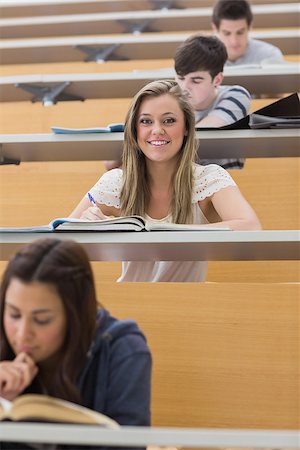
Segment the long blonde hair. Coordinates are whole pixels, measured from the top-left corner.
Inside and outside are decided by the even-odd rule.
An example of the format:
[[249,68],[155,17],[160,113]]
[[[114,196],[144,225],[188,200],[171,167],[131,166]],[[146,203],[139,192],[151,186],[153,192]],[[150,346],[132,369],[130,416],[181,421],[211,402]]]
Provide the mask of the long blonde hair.
[[132,101],[125,120],[125,126],[123,156],[123,185],[121,193],[121,214],[126,215],[139,214],[137,215],[145,216],[149,202],[150,194],[145,156],[138,146],[137,137],[137,118],[142,101],[147,97],[157,97],[168,94],[175,98],[184,114],[186,133],[184,137],[182,147],[179,153],[178,164],[172,179],[173,191],[171,206],[172,221],[175,223],[188,223],[192,218],[193,163],[195,159],[196,146],[195,145],[195,124],[194,111],[185,97],[177,83],[172,80],[159,80],[150,83],[143,87],[135,96]]

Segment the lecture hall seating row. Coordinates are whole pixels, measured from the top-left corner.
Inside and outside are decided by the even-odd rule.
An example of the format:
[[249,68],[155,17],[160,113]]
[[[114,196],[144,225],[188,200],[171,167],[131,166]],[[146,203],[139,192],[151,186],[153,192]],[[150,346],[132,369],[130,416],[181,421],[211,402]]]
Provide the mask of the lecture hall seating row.
[[[11,127],[8,132],[11,132],[11,129],[20,130],[20,126],[24,127],[24,132],[30,132],[31,126],[34,132],[39,129],[38,121],[40,122],[44,131],[50,131],[50,126],[54,124],[58,125],[73,126],[77,126],[105,125],[111,121],[116,120],[116,114],[119,114],[117,121],[123,121],[126,108],[127,108],[129,99],[114,99],[109,102],[108,112],[104,108],[98,108],[102,102],[104,106],[104,101],[97,101],[90,100],[86,102],[75,105],[80,113],[72,116],[71,112],[74,108],[74,104],[66,103],[64,105],[60,104],[56,105],[55,108],[40,108],[41,105],[29,105],[31,108],[31,113],[29,116],[26,112],[27,105],[22,105],[20,102],[12,105],[5,104],[5,113],[3,119],[7,125]],[[90,109],[91,104],[96,108],[92,110],[96,121],[91,125],[91,115],[92,108]],[[13,125],[11,119],[15,116],[17,109],[20,119],[17,119]],[[71,122],[62,123],[71,117]],[[97,172],[94,179],[98,177],[98,170]],[[57,123],[53,122],[57,117]],[[87,120],[86,125],[82,121]],[[46,128],[46,122],[50,125]],[[98,163],[95,163],[95,167],[98,167]],[[120,108],[120,103],[123,106]],[[113,118],[110,121],[109,117]],[[74,123],[76,119],[77,124]],[[261,160],[259,164],[263,162]],[[83,192],[81,191],[79,195]]]
[[[172,9],[164,11],[157,10],[143,11],[130,11],[109,13],[75,14],[52,16],[6,18],[0,19],[0,34],[2,39],[9,39],[75,35],[96,35],[101,29],[101,34],[136,33],[147,31],[163,32],[194,31],[209,29],[211,25],[212,8],[187,8],[185,9]],[[253,12],[255,16],[255,27],[265,27],[266,19],[269,27],[293,27],[297,27],[299,22],[299,7],[297,3],[280,3],[282,4],[253,5]]]
[[[52,103],[60,100],[60,95],[68,96],[71,101],[77,100],[82,101],[95,98],[132,98],[138,90],[148,82],[160,79],[174,79],[175,73],[174,68],[164,69],[143,71],[100,73],[84,73],[25,75],[0,77],[0,99],[1,103],[13,101],[40,101],[49,103],[51,91],[57,91]],[[224,68],[224,84],[232,85],[239,84],[243,86],[254,96],[268,94],[269,97],[280,94],[297,92],[300,88],[299,79],[300,62],[286,64],[268,65],[261,67]],[[63,98],[62,102],[68,99]]]
[[[71,1],[67,0],[56,0],[54,3],[49,0],[41,0],[37,1],[33,0],[24,1],[14,0],[2,0],[0,3],[0,16],[4,18],[12,17],[41,16],[47,14],[51,15],[70,14],[95,13],[130,11],[159,9],[163,8],[174,9],[205,7],[211,7],[213,0],[75,0]],[[252,5],[261,4],[283,4],[282,0],[251,0]],[[289,0],[289,3],[297,3],[299,0]]]
[[[83,161],[115,159],[121,160],[124,141],[124,132],[96,133],[70,133],[73,129],[67,129],[52,127],[53,133],[33,134],[0,134],[0,142],[2,161],[17,164],[25,162],[58,161]],[[195,135],[199,157],[206,159],[223,158],[238,158],[295,157],[300,156],[299,142],[300,133],[298,129],[292,128],[288,129],[246,129],[224,130],[198,130]],[[101,128],[89,129],[89,131],[101,130]],[[85,148],[84,154],[82,150],[83,144]]]
[[[178,46],[189,37],[190,33],[177,33],[169,34],[156,32],[137,35],[132,34],[108,36],[77,36],[25,39],[8,39],[0,41],[0,57],[3,65],[14,64],[24,64],[83,61],[88,62],[95,61],[100,63],[117,60],[135,60],[133,61],[144,60],[172,59]],[[285,55],[296,55],[299,49],[300,33],[298,27],[288,29],[264,30],[256,30],[249,32],[252,38],[264,40],[280,48]],[[212,30],[200,31],[211,34]]]
[[[153,424],[161,426],[195,427],[299,429],[299,395],[298,334],[299,328],[298,311],[299,281],[299,261],[232,261],[209,263],[208,284],[152,284],[144,283],[119,285],[115,282],[120,270],[120,262],[93,262],[99,300],[114,314],[121,318],[134,318],[147,335],[154,359],[153,402]],[[26,225],[49,222],[52,218],[67,215],[104,170],[102,161],[23,163],[19,166],[2,166],[0,184],[0,215],[2,225]],[[298,188],[299,158],[259,158],[247,160],[244,170],[231,173],[245,195],[256,210],[266,229],[296,229],[299,225],[299,193]],[[129,98],[110,100],[108,106],[105,100],[90,100],[76,104],[78,114],[74,114],[75,103],[64,102],[50,108],[27,102],[13,102],[4,104],[0,114],[5,132],[50,132],[50,125],[81,126],[100,126],[115,121],[123,121]]]

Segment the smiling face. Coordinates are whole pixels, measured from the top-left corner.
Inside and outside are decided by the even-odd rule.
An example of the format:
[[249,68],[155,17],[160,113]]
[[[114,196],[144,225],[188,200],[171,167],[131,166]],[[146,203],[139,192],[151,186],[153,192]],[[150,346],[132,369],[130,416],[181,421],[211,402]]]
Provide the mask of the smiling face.
[[54,287],[50,284],[38,282],[25,283],[14,277],[9,284],[6,292],[3,318],[5,334],[11,347],[16,355],[21,352],[25,352],[31,356],[35,362],[46,362],[57,354],[62,347],[65,338],[66,330],[66,316],[64,307],[62,301]]
[[176,80],[192,106],[196,111],[199,111],[207,109],[212,105],[216,98],[217,94],[216,88],[220,85],[223,79],[222,73],[220,73],[213,79],[208,71],[197,71],[195,72],[191,72],[183,76],[176,75]]
[[175,160],[181,148],[186,130],[184,114],[177,101],[172,95],[166,94],[156,97],[148,96],[142,102],[139,109],[137,117],[137,140],[139,147],[149,161],[158,162],[163,162]]
[[220,25],[218,29],[214,28],[219,38],[224,44],[226,47],[229,61],[234,61],[236,60],[245,54],[248,44],[249,25],[245,19],[232,20],[222,19]]

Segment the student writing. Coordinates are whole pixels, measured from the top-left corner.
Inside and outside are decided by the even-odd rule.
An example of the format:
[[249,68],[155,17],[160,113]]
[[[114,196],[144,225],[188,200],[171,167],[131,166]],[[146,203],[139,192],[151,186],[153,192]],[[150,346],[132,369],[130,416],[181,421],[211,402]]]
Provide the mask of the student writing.
[[[90,206],[89,198],[86,194],[71,214],[72,217],[80,217],[90,220],[102,219],[112,215],[116,216],[138,214],[153,222],[167,222],[204,224],[210,227],[227,226],[235,230],[249,229],[260,229],[260,223],[254,211],[244,198],[230,175],[221,167],[213,164],[206,166],[195,164],[195,119],[192,107],[176,82],[172,80],[160,80],[148,84],[139,91],[133,100],[126,117],[122,169],[118,168],[105,173],[90,191],[98,206]],[[133,262],[123,262],[123,270],[119,281],[204,281],[208,263],[202,261],[190,262],[159,261]]]
[[81,246],[75,242],[52,239],[41,239],[29,245],[16,254],[8,264],[3,276],[0,294],[1,318],[0,396],[12,400],[23,393],[36,393],[45,394],[77,403],[104,414],[114,419],[121,425],[150,425],[150,393],[151,355],[144,336],[135,322],[118,320],[110,315],[103,307],[97,306],[95,287],[91,267],[87,256]]

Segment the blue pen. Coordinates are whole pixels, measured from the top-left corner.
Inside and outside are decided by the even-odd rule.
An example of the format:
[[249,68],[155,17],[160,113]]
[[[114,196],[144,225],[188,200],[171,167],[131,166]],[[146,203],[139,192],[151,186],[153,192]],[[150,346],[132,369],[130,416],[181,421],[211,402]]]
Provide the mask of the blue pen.
[[88,197],[90,201],[93,205],[94,206],[98,207],[97,206],[96,201],[95,200],[91,194],[90,193],[89,191],[88,193]]

